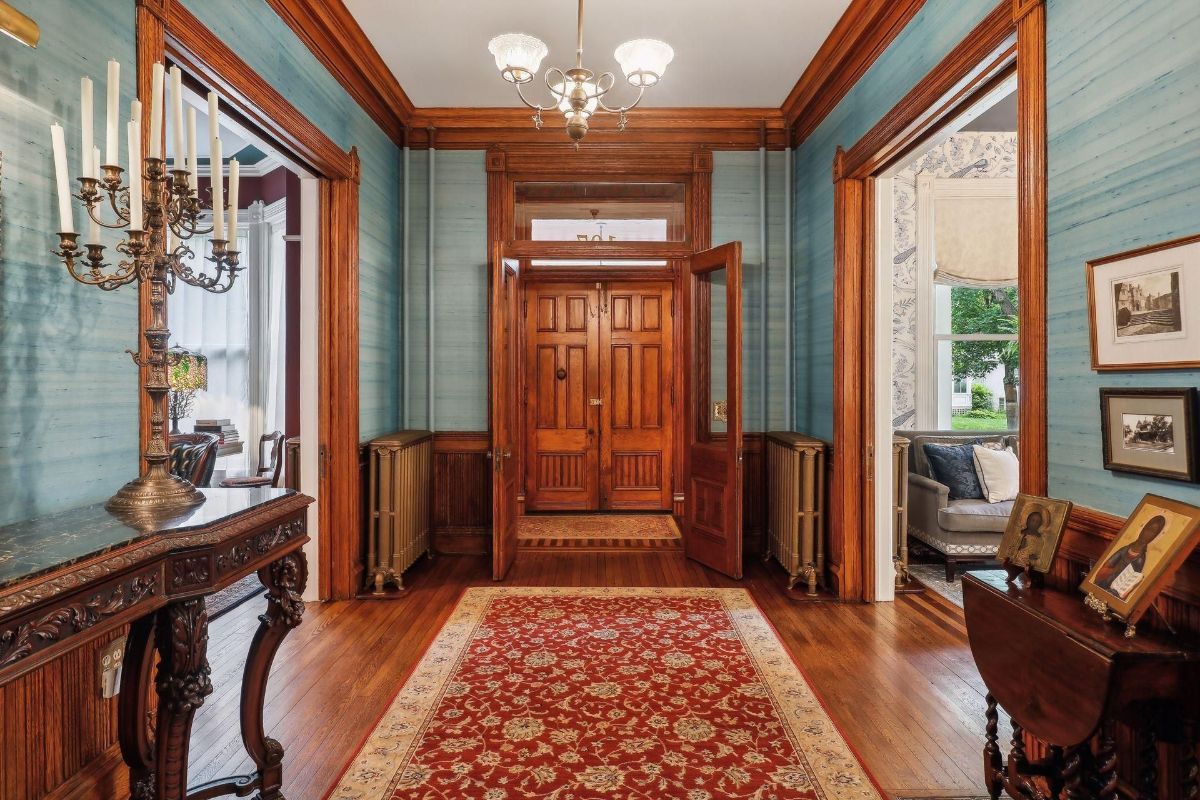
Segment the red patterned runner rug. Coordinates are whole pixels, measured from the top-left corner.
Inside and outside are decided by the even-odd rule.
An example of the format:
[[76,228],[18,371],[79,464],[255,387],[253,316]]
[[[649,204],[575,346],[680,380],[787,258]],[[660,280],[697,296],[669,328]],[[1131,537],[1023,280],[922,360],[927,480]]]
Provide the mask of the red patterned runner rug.
[[469,589],[412,674],[329,796],[338,800],[729,800],[881,800],[882,796],[824,710],[771,627],[746,591],[739,589],[607,589],[499,587]]

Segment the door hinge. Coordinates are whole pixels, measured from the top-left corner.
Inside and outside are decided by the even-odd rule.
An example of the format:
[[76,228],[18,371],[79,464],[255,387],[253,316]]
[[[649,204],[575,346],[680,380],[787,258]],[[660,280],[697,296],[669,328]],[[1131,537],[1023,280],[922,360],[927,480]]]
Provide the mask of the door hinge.
[[318,446],[318,470],[319,478],[322,479],[326,478],[327,468],[328,453],[326,445],[322,444]]
[[675,301],[673,297],[669,300],[669,311],[671,318],[675,318]]
[[867,445],[864,452],[865,462],[864,468],[865,480],[873,480],[874,476],[874,449],[873,445]]
[[522,308],[522,314],[523,318],[527,318],[528,314],[528,301],[523,299]]

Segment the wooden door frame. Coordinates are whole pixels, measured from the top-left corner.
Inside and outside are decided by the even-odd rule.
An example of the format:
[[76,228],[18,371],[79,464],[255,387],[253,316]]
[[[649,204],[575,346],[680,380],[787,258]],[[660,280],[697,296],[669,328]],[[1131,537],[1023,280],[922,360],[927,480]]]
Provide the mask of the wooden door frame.
[[[1018,103],[1018,197],[1019,275],[1021,489],[1026,493],[1046,493],[1046,172],[1045,9],[1043,0],[1003,0],[980,24],[848,151],[838,147],[833,164],[834,198],[834,431],[831,484],[831,540],[841,543],[842,559],[830,574],[837,595],[844,600],[874,600],[875,583],[874,460],[869,452],[875,434],[874,360],[875,221],[875,177],[916,148],[1015,65]],[[879,453],[874,458],[891,458],[891,453]]]
[[[345,152],[265,81],[178,0],[136,0],[137,95],[147,97],[151,89],[151,65],[169,59],[221,95],[226,110],[274,142],[318,176],[321,238],[319,253],[320,303],[318,385],[319,407],[319,484],[318,589],[321,600],[354,597],[361,572],[361,486],[359,482],[359,332],[358,249],[360,161],[355,147]],[[140,408],[142,438],[146,438],[153,409],[144,396]],[[149,311],[148,285],[141,286],[139,324],[147,322]],[[149,141],[149,115],[143,115],[143,141]]]
[[[685,398],[685,373],[679,340],[683,330],[683,315],[680,308],[683,274],[687,264],[686,258],[668,259],[668,266],[664,268],[597,269],[592,271],[575,269],[567,270],[530,267],[528,262],[539,256],[537,245],[546,245],[545,253],[554,256],[562,252],[558,246],[565,244],[570,245],[572,251],[578,250],[577,244],[597,246],[593,243],[524,242],[518,243],[505,243],[505,252],[514,247],[524,253],[518,275],[519,292],[523,302],[526,293],[531,286],[542,283],[592,285],[599,283],[619,282],[623,283],[638,282],[670,283],[672,288],[671,333],[673,344],[671,389],[675,398]],[[672,426],[671,447],[672,514],[679,523],[682,515],[682,478],[684,443],[681,425]],[[531,432],[527,429],[528,414],[522,414],[517,463],[523,485],[518,504],[519,516],[525,516],[524,486],[528,476],[528,454],[532,440]],[[518,320],[518,356],[517,369],[522,395],[527,394],[529,384],[526,373],[529,365],[526,356],[528,347],[525,320]],[[639,257],[635,248],[625,250],[633,257]]]
[[[711,227],[713,152],[705,146],[671,144],[643,144],[633,148],[617,145],[595,145],[576,150],[568,145],[515,145],[494,146],[486,152],[488,235],[489,254],[497,242],[505,242],[505,252],[513,257],[530,258],[541,256],[563,258],[612,257],[664,258],[675,262],[711,247]],[[647,243],[532,242],[515,240],[515,183],[532,180],[547,181],[604,180],[610,181],[651,182],[675,181],[687,183],[685,216],[688,228],[683,242]],[[685,500],[682,481],[683,440],[678,425],[674,443],[677,468],[673,477],[672,514],[678,519],[683,516]],[[684,380],[681,357],[682,313],[675,314],[675,369],[677,382]],[[525,474],[525,437],[522,429],[517,467]],[[681,298],[682,267],[675,267],[675,298]],[[524,375],[524,342],[522,325],[521,330],[519,374]],[[489,284],[489,319],[496,313]],[[524,495],[522,491],[517,513],[524,515]],[[490,409],[492,387],[489,380],[487,402]],[[683,397],[681,384],[676,384],[677,397]],[[535,279],[521,271],[520,280]],[[492,425],[489,412],[489,439]],[[489,359],[492,344],[489,336]]]

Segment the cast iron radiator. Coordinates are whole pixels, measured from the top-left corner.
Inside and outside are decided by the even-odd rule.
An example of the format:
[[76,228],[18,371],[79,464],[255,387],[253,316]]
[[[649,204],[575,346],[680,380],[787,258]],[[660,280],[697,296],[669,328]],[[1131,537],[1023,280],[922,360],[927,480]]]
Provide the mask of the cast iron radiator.
[[392,582],[398,589],[403,588],[401,576],[420,556],[431,550],[431,494],[433,459],[432,433],[428,431],[402,431],[374,439],[368,444],[369,476],[369,526],[368,535],[367,588],[374,594],[383,594],[385,585]]
[[825,444],[821,440],[793,432],[771,432],[766,435],[766,457],[768,492],[767,538],[768,544],[767,559],[774,557],[789,574],[789,591],[802,578],[806,581],[807,594],[816,595],[819,581],[823,583],[825,560],[824,527],[825,463]]

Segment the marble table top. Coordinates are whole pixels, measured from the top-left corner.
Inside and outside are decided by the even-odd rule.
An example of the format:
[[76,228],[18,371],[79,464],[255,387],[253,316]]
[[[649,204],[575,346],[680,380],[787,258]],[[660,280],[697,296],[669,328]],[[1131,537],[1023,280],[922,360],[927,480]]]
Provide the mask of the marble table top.
[[173,533],[182,533],[230,519],[249,512],[273,500],[296,494],[292,489],[257,488],[221,489],[203,489],[207,502],[171,517],[130,516],[106,510],[102,504],[91,505],[0,527],[0,590],[106,553],[138,541]]

